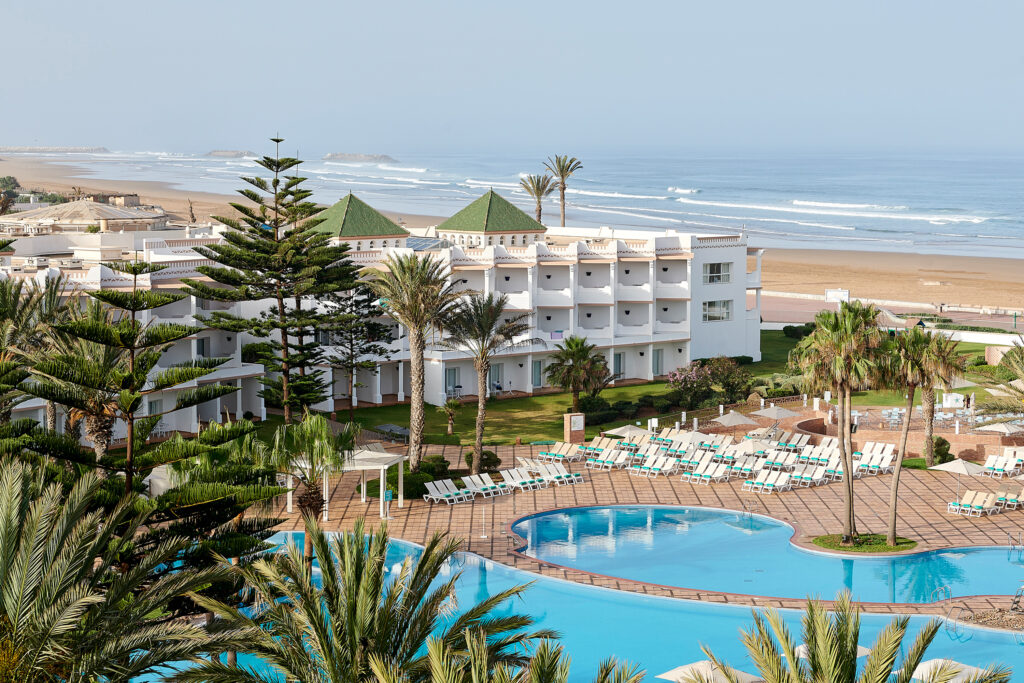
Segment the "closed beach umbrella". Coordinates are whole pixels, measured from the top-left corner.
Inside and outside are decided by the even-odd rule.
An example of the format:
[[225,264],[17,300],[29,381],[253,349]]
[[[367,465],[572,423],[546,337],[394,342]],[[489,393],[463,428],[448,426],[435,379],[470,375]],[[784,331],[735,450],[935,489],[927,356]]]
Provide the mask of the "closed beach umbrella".
[[960,482],[961,475],[974,476],[978,476],[985,473],[985,468],[975,463],[958,458],[956,458],[950,461],[927,468],[932,470],[948,472],[957,474],[957,497],[959,500]]
[[1007,435],[1012,435],[1022,433],[1024,433],[1024,427],[1008,422],[995,423],[987,424],[977,428],[978,431],[987,431]]
[[775,420],[779,420],[799,416],[799,413],[777,406],[770,406],[770,407],[755,411],[751,414]]
[[[697,662],[681,666],[656,676],[656,678],[667,680],[676,683],[685,683],[695,677],[703,677],[700,679],[712,683],[730,683],[728,679],[719,667],[709,660],[703,660]],[[733,669],[731,669],[732,678],[739,683],[762,683],[762,679],[747,673]]]
[[912,675],[912,679],[922,681],[931,680],[934,673],[940,670],[955,670],[959,671],[955,677],[949,678],[941,678],[951,683],[964,683],[969,680],[973,680],[976,675],[983,672],[983,669],[976,667],[962,664],[953,660],[945,659],[932,659],[921,663],[914,671]]

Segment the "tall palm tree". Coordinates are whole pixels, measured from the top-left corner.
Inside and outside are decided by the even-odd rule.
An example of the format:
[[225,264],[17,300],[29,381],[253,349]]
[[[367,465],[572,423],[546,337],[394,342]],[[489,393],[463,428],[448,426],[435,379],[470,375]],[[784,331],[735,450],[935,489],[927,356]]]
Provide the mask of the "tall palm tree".
[[[268,459],[264,462],[281,474],[295,477],[303,489],[298,497],[297,504],[302,515],[311,519],[322,513],[328,501],[321,490],[330,476],[341,471],[355,444],[356,427],[345,425],[338,434],[334,434],[330,421],[321,414],[312,414],[307,411],[300,423],[281,425],[276,431],[270,448],[266,451],[254,450],[252,454],[258,456],[262,453]],[[312,537],[307,534],[303,553],[307,563],[311,563],[313,558]]]
[[917,388],[930,379],[930,369],[927,362],[928,350],[930,342],[929,335],[920,328],[915,326],[893,338],[885,347],[885,352],[878,367],[879,384],[897,391],[905,392],[906,402],[901,429],[900,439],[890,487],[890,498],[887,542],[891,547],[896,545],[896,528],[899,484],[902,464],[905,457]]
[[[426,644],[430,683],[567,683],[570,673],[570,660],[563,647],[549,640],[543,640],[523,665],[517,668],[502,664],[495,666],[488,658],[486,635],[478,629],[464,631],[466,644],[462,652],[456,652],[441,639],[431,637]],[[600,663],[594,683],[640,683],[646,674],[634,665],[619,662],[612,656]],[[378,683],[411,683],[411,679],[400,667],[391,666],[376,656],[370,656],[370,667]]]
[[488,381],[492,359],[496,355],[510,349],[531,345],[541,340],[524,337],[530,329],[528,312],[510,314],[506,312],[507,294],[474,294],[459,303],[443,325],[447,335],[441,342],[441,347],[465,352],[472,358],[477,376],[477,391],[478,399],[475,432],[475,450],[472,456],[471,473],[478,474],[480,470],[486,412],[486,405],[489,392]]
[[[907,634],[910,618],[905,616],[895,618],[879,635],[866,658],[862,671],[858,674],[858,644],[860,633],[860,612],[846,591],[837,596],[831,612],[815,599],[809,601],[802,620],[801,638],[807,649],[807,657],[803,660],[796,655],[797,643],[778,612],[773,609],[753,612],[754,625],[750,631],[741,630],[741,639],[761,678],[767,683],[809,683],[823,681],[834,683],[865,683],[881,681],[896,683],[910,683],[915,670],[921,663],[942,622],[936,618],[925,625],[904,654],[902,645]],[[973,683],[1002,683],[1010,680],[1012,670],[1001,666],[992,666],[984,673],[969,679]],[[733,669],[714,655],[708,647],[702,646],[703,651],[718,668],[723,679],[734,683],[738,680]],[[958,667],[947,665],[933,672],[926,683],[942,683],[954,679],[960,671]],[[693,676],[685,683],[710,683],[706,677]]]
[[556,351],[549,357],[550,363],[545,370],[549,381],[572,394],[572,412],[579,412],[579,396],[587,387],[593,376],[606,373],[607,365],[605,357],[597,351],[596,345],[589,343],[585,337],[571,336],[556,346]]
[[[261,560],[248,567],[231,568],[259,600],[252,610],[241,611],[217,602],[199,598],[203,605],[220,617],[213,628],[236,647],[264,660],[281,680],[309,683],[363,683],[372,675],[371,662],[402,673],[411,682],[430,681],[430,662],[424,646],[432,635],[457,655],[466,652],[465,630],[480,631],[485,635],[486,660],[493,666],[519,666],[527,661],[527,648],[535,639],[555,636],[548,630],[529,631],[533,624],[532,617],[504,612],[509,601],[522,595],[527,586],[517,586],[494,594],[453,616],[451,610],[460,571],[448,571],[461,542],[435,533],[415,560],[408,557],[397,571],[391,568],[387,556],[389,538],[385,524],[367,536],[361,518],[351,531],[329,538],[310,516],[306,518],[306,536],[311,539],[320,572],[314,575],[296,545],[290,544],[285,552]],[[217,661],[206,661],[176,675],[176,681],[262,683],[268,679],[245,668],[236,668]]]
[[407,330],[410,352],[410,431],[408,451],[411,471],[418,471],[421,457],[420,451],[425,420],[424,407],[424,354],[428,333],[440,329],[440,323],[461,298],[462,293],[454,289],[441,261],[432,256],[413,253],[406,255],[390,255],[385,263],[386,270],[371,273],[365,283],[381,300],[381,305],[389,315]]
[[0,678],[5,680],[86,682],[100,680],[127,682],[169,663],[198,655],[219,642],[198,627],[181,620],[168,620],[165,611],[171,600],[228,577],[225,570],[165,572],[191,545],[186,539],[172,538],[158,545],[127,569],[122,567],[122,550],[145,527],[146,515],[133,513],[133,501],[124,501],[108,514],[96,509],[102,481],[93,473],[84,474],[65,496],[59,484],[45,484],[42,470],[8,458],[0,461],[0,631]]
[[452,435],[454,432],[455,421],[458,411],[462,408],[462,404],[457,398],[449,398],[441,405],[437,407],[437,411],[445,416],[447,423],[447,434]]
[[[840,455],[845,473],[852,473],[852,390],[865,386],[872,378],[882,337],[875,323],[879,311],[874,307],[856,302],[842,303],[838,311],[821,311],[816,316],[814,330],[798,344],[790,354],[790,363],[802,372],[807,391],[814,392],[825,389],[832,389],[837,397],[839,417],[838,428]],[[843,544],[852,544],[857,534],[852,476],[844,476],[845,500]]]
[[958,343],[951,338],[941,334],[930,334],[928,351],[926,360],[930,375],[921,386],[923,416],[925,423],[925,439],[923,450],[927,466],[934,465],[934,421],[936,385],[948,386],[955,379],[962,376],[965,371],[965,359],[958,351]]
[[561,226],[565,227],[565,194],[567,186],[567,181],[575,172],[583,167],[582,162],[575,158],[567,155],[555,155],[553,158],[549,157],[545,164],[546,169],[553,175],[559,191]]
[[[520,185],[525,192],[535,201],[536,219],[538,223],[542,223],[542,201],[553,192],[556,186],[554,179],[550,174],[546,173],[542,175],[535,174],[527,175],[520,179]],[[564,208],[563,210],[563,226],[564,224]]]

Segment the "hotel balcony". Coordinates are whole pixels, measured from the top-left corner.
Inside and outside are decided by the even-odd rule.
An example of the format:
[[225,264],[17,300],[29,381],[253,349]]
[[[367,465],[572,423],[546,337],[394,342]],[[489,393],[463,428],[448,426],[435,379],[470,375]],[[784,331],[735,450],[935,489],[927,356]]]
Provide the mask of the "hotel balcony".
[[636,301],[647,302],[652,301],[652,289],[650,283],[636,284],[626,284],[619,282],[616,288],[616,301]]
[[666,334],[677,335],[683,337],[689,337],[689,326],[688,321],[684,320],[672,321],[668,321],[656,320],[654,327],[654,334]]
[[652,330],[651,326],[648,322],[624,324],[619,322],[616,327],[616,338],[631,338],[635,337],[648,338],[652,335]]
[[535,298],[534,305],[538,307],[547,306],[571,306],[573,303],[571,294],[571,290],[567,287],[563,289],[552,289],[537,287]]
[[673,282],[663,281],[659,279],[656,284],[655,289],[655,296],[659,298],[690,298],[691,294],[689,284],[686,280]]
[[591,343],[595,343],[595,340],[606,340],[612,338],[612,329],[609,325],[589,327],[581,325],[576,328],[576,335],[588,339]]
[[601,287],[587,287],[581,286],[577,288],[575,299],[575,304],[609,304],[613,303],[613,299],[612,290],[610,285],[606,285]]

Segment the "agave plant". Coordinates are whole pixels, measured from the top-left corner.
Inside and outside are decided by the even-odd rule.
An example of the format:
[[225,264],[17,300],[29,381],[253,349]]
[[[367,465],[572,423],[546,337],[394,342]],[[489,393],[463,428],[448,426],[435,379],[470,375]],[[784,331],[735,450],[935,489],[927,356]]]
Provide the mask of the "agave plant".
[[[909,625],[909,616],[897,617],[881,632],[866,657],[863,669],[858,673],[858,644],[860,633],[860,613],[847,590],[837,596],[831,614],[818,600],[809,600],[802,621],[802,639],[806,650],[804,658],[797,655],[798,645],[778,612],[773,609],[753,612],[754,626],[750,631],[741,631],[741,639],[764,683],[814,683],[825,681],[832,683],[863,683],[876,682],[911,683],[915,670],[921,663],[941,624],[940,620],[931,620],[920,631],[914,641],[905,652],[897,669],[897,663]],[[974,677],[959,679],[960,669],[952,664],[946,664],[933,670],[924,683],[946,683],[955,679],[975,683],[1002,683],[1010,680],[1011,672],[1007,667],[993,666]],[[739,683],[736,671],[715,656],[707,646],[701,648],[718,670],[715,676],[733,683]],[[706,676],[696,675],[686,679],[683,683],[712,683]]]
[[[493,666],[521,666],[527,663],[527,648],[535,639],[555,637],[550,630],[528,631],[534,622],[530,616],[496,613],[501,606],[523,593],[527,586],[517,586],[495,594],[453,616],[458,571],[441,580],[461,542],[434,534],[416,560],[407,559],[392,578],[386,560],[389,539],[385,525],[366,537],[362,520],[357,521],[352,531],[329,538],[311,517],[306,517],[306,535],[311,539],[319,569],[319,574],[306,565],[301,549],[290,543],[284,552],[243,567],[232,567],[244,580],[250,594],[258,597],[258,603],[246,612],[196,595],[195,599],[219,617],[213,629],[234,648],[256,655],[282,680],[310,683],[362,683],[372,675],[371,662],[377,662],[381,670],[396,671],[414,683],[430,680],[430,658],[424,647],[432,636],[459,657],[469,654],[464,632],[470,629],[484,634],[487,661]],[[218,661],[197,661],[195,666],[174,676],[177,681],[265,683],[267,676]]]
[[146,522],[146,516],[133,514],[133,505],[125,500],[109,514],[93,510],[101,482],[93,473],[82,476],[65,497],[59,485],[44,483],[41,470],[6,457],[0,466],[0,680],[83,682],[101,680],[126,682],[166,664],[197,655],[218,641],[193,624],[167,618],[166,605],[176,597],[202,588],[227,574],[221,567],[205,571],[185,570],[159,577],[161,568],[174,562],[187,545],[184,539],[165,540],[128,569],[120,565],[122,553]]

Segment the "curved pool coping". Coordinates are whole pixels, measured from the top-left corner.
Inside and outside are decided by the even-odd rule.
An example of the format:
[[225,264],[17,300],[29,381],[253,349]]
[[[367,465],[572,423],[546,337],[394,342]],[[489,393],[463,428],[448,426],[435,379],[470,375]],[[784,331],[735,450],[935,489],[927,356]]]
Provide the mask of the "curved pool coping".
[[[759,600],[769,601],[806,600],[789,596],[772,596],[731,592],[654,583],[594,572],[576,567],[559,564],[528,555],[521,551],[527,547],[527,540],[514,531],[513,526],[524,520],[572,510],[619,508],[650,508],[707,510],[761,518],[789,527],[793,531],[789,540],[790,545],[799,551],[847,560],[878,559],[932,554],[962,550],[1010,548],[1004,545],[956,546],[934,549],[888,553],[851,553],[833,552],[816,547],[811,548],[795,540],[799,532],[799,527],[793,523],[767,515],[712,506],[653,504],[634,504],[586,505],[556,507],[538,511],[509,520],[505,525],[505,532],[516,544],[509,552],[523,560],[566,572],[576,572],[593,577],[657,589],[687,591],[695,593],[745,599],[755,603]],[[928,602],[879,602],[857,601],[863,607],[877,611],[902,608],[912,610],[919,609],[923,606],[934,606],[966,600],[1013,597],[1008,594],[979,594],[955,596],[948,599]],[[822,599],[823,603],[832,604],[832,599]]]

